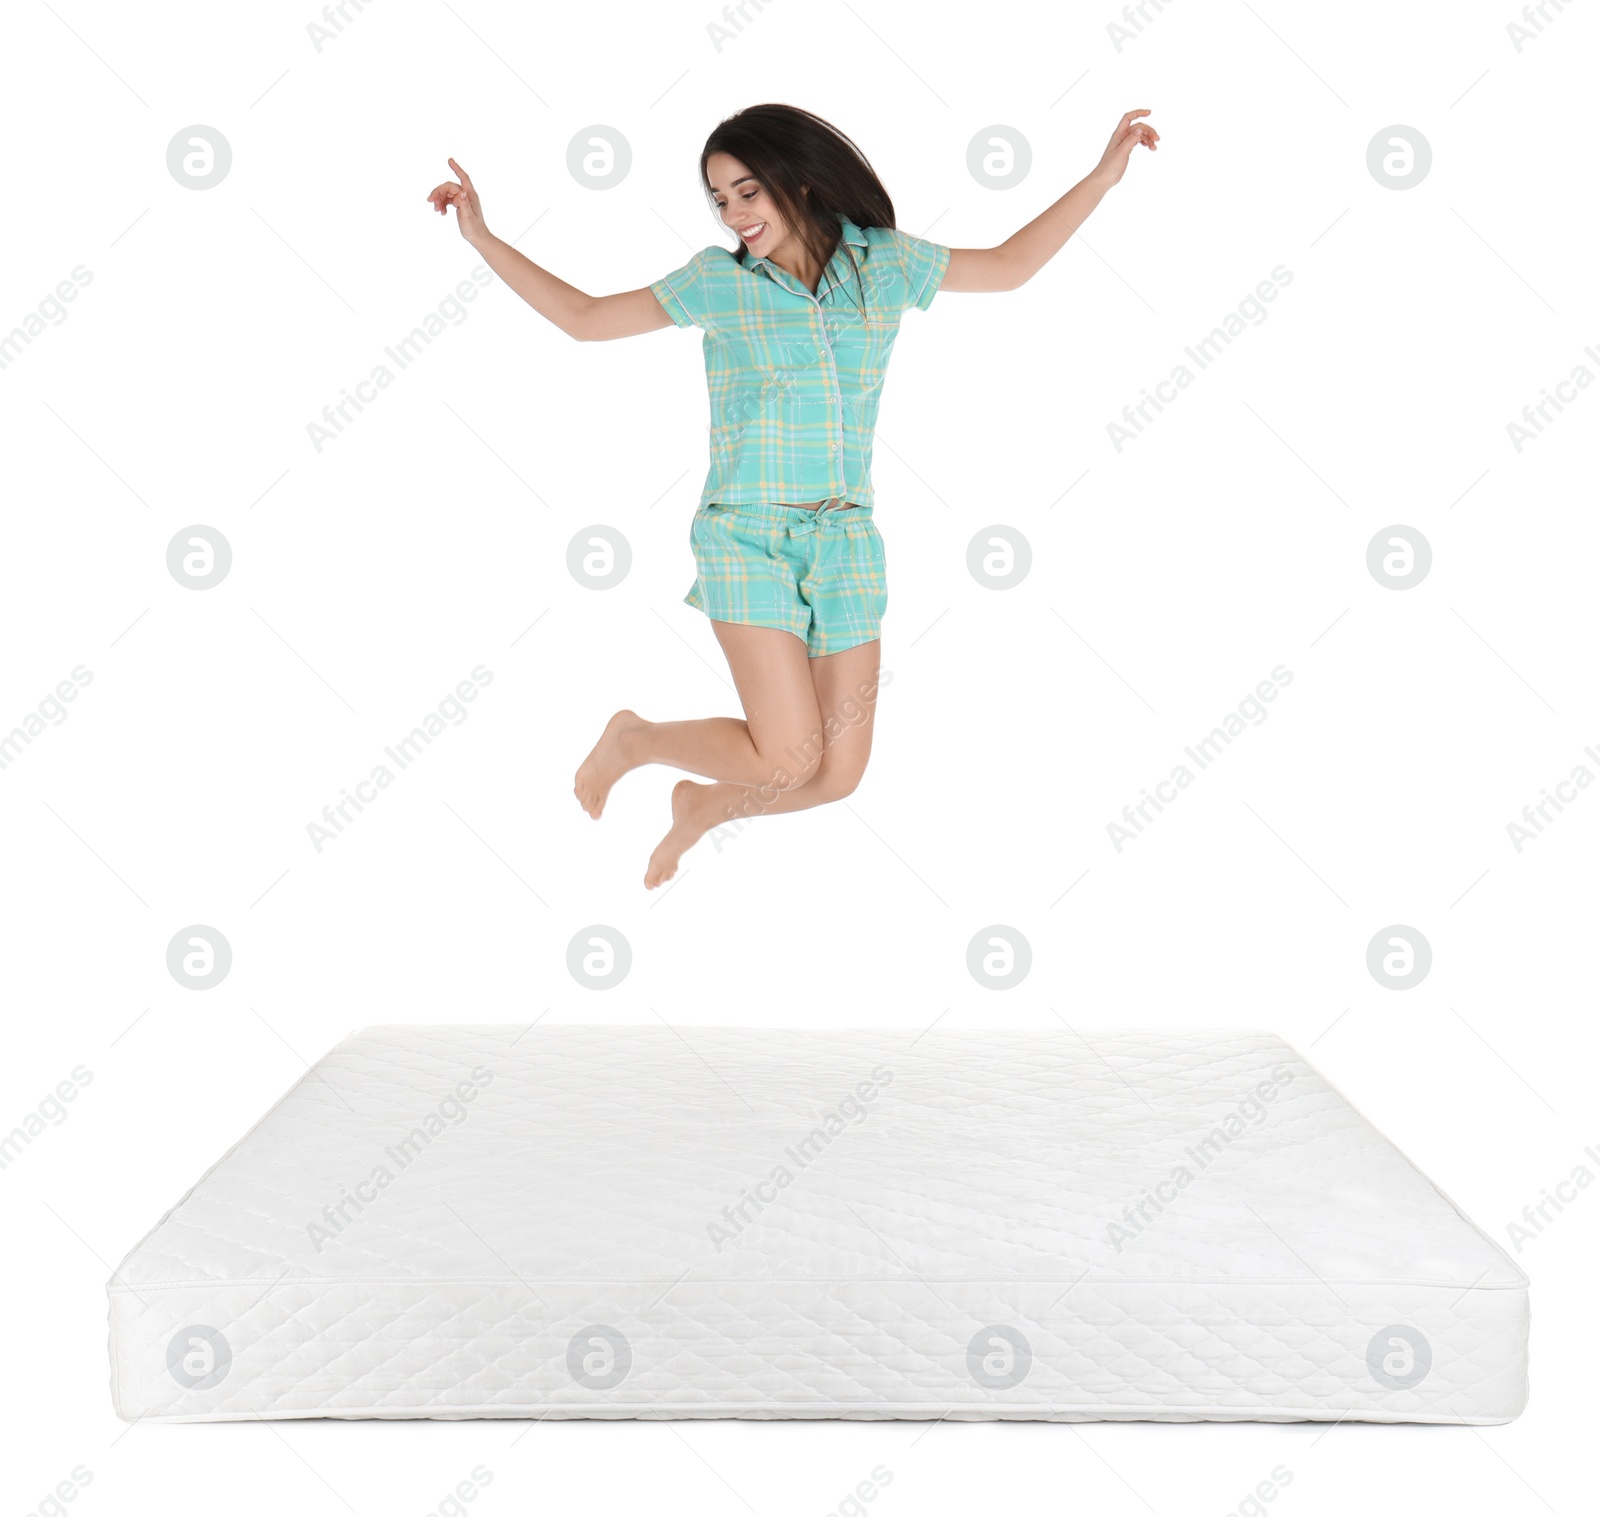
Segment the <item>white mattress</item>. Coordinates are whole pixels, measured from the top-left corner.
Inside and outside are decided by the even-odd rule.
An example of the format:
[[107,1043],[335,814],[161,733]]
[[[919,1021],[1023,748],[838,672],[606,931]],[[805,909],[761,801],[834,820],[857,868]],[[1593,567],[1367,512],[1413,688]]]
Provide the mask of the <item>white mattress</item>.
[[133,1249],[109,1283],[113,1397],[122,1418],[172,1422],[297,1417],[840,1418],[1509,1421],[1526,1402],[1527,1281],[1511,1260],[1280,1039],[1254,1031],[847,1031],[487,1026],[366,1028],[326,1055]]

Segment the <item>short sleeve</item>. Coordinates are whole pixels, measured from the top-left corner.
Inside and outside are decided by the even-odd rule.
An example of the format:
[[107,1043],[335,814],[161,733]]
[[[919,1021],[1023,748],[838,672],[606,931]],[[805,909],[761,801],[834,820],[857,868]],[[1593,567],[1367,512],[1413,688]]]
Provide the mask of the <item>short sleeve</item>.
[[706,255],[712,249],[702,249],[680,268],[652,282],[648,287],[672,320],[679,327],[706,326],[708,302]]
[[902,310],[912,309],[927,310],[939,288],[950,260],[951,250],[948,246],[895,229],[892,237],[904,271],[906,296]]

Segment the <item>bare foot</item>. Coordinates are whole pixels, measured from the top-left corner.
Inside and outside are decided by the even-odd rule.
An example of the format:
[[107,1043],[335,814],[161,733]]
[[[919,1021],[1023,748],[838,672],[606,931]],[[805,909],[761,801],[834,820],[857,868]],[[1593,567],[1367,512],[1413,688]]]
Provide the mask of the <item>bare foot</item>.
[[610,718],[599,740],[576,772],[574,792],[586,812],[596,819],[600,817],[611,788],[618,779],[637,764],[632,755],[629,739],[650,724],[630,710],[620,710]]
[[705,814],[704,800],[715,786],[684,780],[674,785],[671,800],[673,825],[651,854],[644,881],[646,889],[653,889],[675,876],[681,856],[710,829],[714,821]]

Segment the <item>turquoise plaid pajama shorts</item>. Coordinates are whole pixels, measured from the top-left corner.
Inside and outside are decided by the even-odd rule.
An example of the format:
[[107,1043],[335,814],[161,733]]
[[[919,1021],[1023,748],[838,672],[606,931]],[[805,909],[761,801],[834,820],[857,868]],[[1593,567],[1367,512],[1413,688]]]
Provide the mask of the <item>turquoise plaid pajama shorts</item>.
[[755,505],[710,503],[697,509],[690,530],[698,577],[683,600],[715,620],[769,627],[790,632],[806,644],[808,658],[826,656],[877,639],[887,598],[883,544],[869,505],[848,507],[835,498],[814,509],[777,504]]

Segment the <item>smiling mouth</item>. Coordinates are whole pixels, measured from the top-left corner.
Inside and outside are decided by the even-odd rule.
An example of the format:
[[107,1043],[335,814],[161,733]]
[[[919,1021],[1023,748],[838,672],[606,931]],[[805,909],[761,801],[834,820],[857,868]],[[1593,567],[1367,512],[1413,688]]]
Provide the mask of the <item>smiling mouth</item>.
[[767,228],[765,223],[756,223],[740,230],[739,235],[747,244],[751,244],[765,234]]

